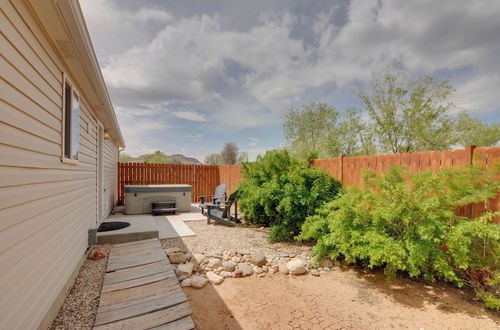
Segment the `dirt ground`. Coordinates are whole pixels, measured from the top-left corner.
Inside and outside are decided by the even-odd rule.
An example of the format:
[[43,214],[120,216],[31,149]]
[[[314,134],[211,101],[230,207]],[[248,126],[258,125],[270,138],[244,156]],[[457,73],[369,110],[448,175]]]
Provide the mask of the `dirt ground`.
[[365,272],[359,269],[348,269],[335,269],[325,276],[315,277],[308,275],[301,276],[269,275],[263,278],[254,277],[227,279],[219,286],[207,285],[202,289],[184,288],[193,309],[193,316],[197,329],[342,329],[500,329],[500,318],[498,314],[488,312],[481,307],[467,301],[470,297],[467,292],[439,283],[431,285],[406,279],[397,279],[388,285],[382,273]]

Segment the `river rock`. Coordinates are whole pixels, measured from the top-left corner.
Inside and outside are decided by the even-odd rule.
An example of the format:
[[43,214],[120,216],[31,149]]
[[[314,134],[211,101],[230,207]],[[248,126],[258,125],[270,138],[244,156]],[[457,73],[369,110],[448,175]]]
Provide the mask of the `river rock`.
[[215,269],[221,267],[222,267],[222,263],[221,259],[215,258],[210,258],[208,262],[207,267],[209,269]]
[[172,264],[181,264],[186,262],[187,260],[185,254],[178,252],[171,252],[173,253],[168,253],[167,255],[169,259]]
[[222,263],[222,267],[224,271],[226,271],[230,272],[234,271],[234,270],[236,266],[234,262],[230,261],[226,261]]
[[320,267],[329,267],[329,268],[333,267],[334,263],[333,262],[330,258],[325,257],[321,259],[318,264],[319,264]]
[[318,276],[320,275],[318,270],[316,269],[311,269],[310,272],[311,275],[314,276]]
[[206,275],[209,282],[217,285],[218,284],[222,283],[224,279],[224,277],[218,275],[213,272],[207,272],[207,274]]
[[266,264],[267,260],[266,261],[266,256],[259,252],[252,253],[250,260],[251,263],[256,266],[261,267]]
[[304,274],[306,271],[305,265],[304,261],[300,258],[296,258],[290,261],[286,264],[288,269],[289,273],[293,275],[297,275]]
[[185,279],[185,280],[181,282],[181,286],[190,286],[196,288],[201,288],[205,286],[208,282],[208,279],[204,277],[200,276],[192,276],[191,278]]
[[241,270],[241,276],[245,277],[253,274],[253,267],[246,263],[239,263],[238,265],[238,269]]
[[280,273],[287,275],[289,272],[289,270],[287,266],[287,263],[281,263],[280,265],[279,263],[278,269]]
[[202,264],[205,259],[205,256],[203,254],[199,253],[194,253],[190,259],[190,262],[193,263],[194,266],[197,267],[201,264]]
[[194,266],[192,263],[189,262],[184,264],[179,264],[179,265],[176,270],[176,274],[178,277],[183,276],[187,277],[191,276],[192,272],[193,272]]

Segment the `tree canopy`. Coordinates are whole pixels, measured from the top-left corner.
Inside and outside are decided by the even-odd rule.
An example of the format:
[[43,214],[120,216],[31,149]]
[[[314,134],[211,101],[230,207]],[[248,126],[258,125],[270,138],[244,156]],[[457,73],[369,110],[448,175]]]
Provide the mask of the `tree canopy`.
[[221,157],[220,153],[213,153],[206,156],[204,162],[207,165],[220,165],[221,163]]
[[287,141],[289,149],[299,158],[305,159],[310,154],[316,154],[319,156],[326,156],[325,151],[325,147],[327,143],[329,134],[337,128],[339,114],[335,108],[325,103],[317,103],[313,102],[300,109],[291,109],[285,116],[284,126],[283,124],[285,138]]
[[454,88],[445,80],[441,81],[431,76],[425,76],[415,79],[408,79],[398,65],[393,65],[377,76],[371,81],[369,91],[358,90],[358,96],[362,101],[370,118],[374,134],[377,140],[380,151],[397,153],[402,152],[412,152],[428,150],[441,150],[449,148],[457,142],[453,133],[453,120],[449,114],[449,109],[453,107],[452,103],[447,101]]
[[463,145],[474,145],[480,147],[486,147],[496,145],[500,140],[500,124],[496,123],[490,124],[485,123],[478,119],[470,117],[467,113],[463,112],[458,114],[456,122],[456,131],[459,143]]
[[410,80],[398,64],[393,64],[375,76],[366,89],[359,88],[357,94],[363,105],[363,109],[350,108],[342,115],[332,106],[325,103],[311,103],[300,109],[292,109],[285,115],[284,126],[284,134],[288,148],[294,156],[303,159],[322,157],[336,157],[342,154],[346,156],[367,155],[382,152],[400,153],[450,149],[459,145],[493,146],[500,141],[500,124],[488,124],[463,112],[453,116],[455,105],[448,100],[454,90],[447,80],[440,80],[431,76],[423,76]]
[[234,142],[226,142],[223,149],[220,153],[213,153],[206,156],[204,162],[207,165],[216,165],[229,164],[229,165],[248,162],[248,151],[240,151],[236,143]]

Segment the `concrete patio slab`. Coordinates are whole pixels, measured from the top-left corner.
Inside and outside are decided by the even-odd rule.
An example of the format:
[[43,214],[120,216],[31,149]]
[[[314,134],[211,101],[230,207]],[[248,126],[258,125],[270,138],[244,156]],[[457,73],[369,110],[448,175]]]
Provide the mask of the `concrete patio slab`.
[[104,222],[117,221],[129,222],[131,224],[129,227],[113,231],[97,233],[97,240],[98,244],[114,244],[154,238],[164,239],[189,236],[193,236],[196,234],[184,223],[188,221],[195,221],[206,220],[206,217],[202,215],[200,210],[196,204],[192,204],[190,212],[184,212],[173,215],[153,216],[151,214],[129,215],[118,213],[109,216]]

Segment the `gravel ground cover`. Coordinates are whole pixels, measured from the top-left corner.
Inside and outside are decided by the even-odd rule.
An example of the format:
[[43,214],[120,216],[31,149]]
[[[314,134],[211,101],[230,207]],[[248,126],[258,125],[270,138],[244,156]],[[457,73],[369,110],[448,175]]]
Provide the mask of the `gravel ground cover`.
[[94,260],[86,259],[80,270],[78,275],[63,304],[55,320],[49,329],[69,329],[76,330],[93,328],[97,310],[108,257],[112,245],[98,245],[92,248],[103,248],[106,252],[106,257],[100,260]]
[[268,228],[239,225],[235,227],[230,227],[213,224],[208,225],[204,219],[203,221],[193,221],[185,222],[196,234],[196,236],[165,239],[161,241],[164,248],[178,248],[189,251],[192,253],[217,254],[221,254],[225,251],[244,251],[249,253],[259,252],[267,256],[287,255],[292,256],[307,253],[311,250],[312,246],[296,242],[268,243],[267,240],[269,229]]

